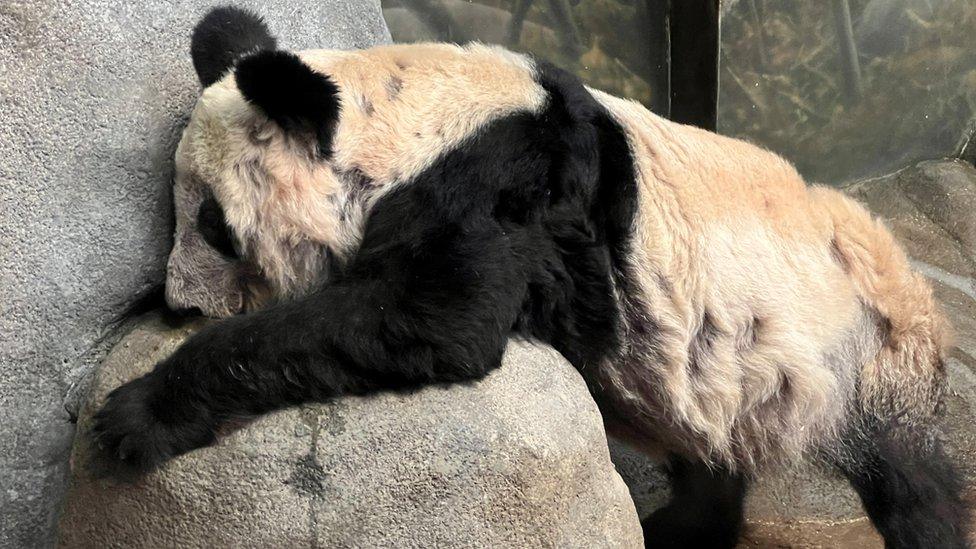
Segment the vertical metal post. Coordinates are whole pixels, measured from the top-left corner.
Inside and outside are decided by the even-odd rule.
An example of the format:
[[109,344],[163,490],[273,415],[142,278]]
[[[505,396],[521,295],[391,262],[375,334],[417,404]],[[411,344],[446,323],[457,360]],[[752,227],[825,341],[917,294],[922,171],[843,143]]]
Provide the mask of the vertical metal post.
[[717,128],[717,107],[718,97],[720,21],[719,0],[672,0],[670,8],[670,38],[671,52],[670,67],[671,101],[670,118],[678,122],[697,126],[713,131]]
[[645,22],[647,28],[640,46],[649,60],[645,77],[652,90],[652,102],[648,107],[654,112],[665,117],[669,117],[671,112],[671,79],[670,70],[671,48],[669,24],[670,0],[644,0],[638,7],[638,20]]

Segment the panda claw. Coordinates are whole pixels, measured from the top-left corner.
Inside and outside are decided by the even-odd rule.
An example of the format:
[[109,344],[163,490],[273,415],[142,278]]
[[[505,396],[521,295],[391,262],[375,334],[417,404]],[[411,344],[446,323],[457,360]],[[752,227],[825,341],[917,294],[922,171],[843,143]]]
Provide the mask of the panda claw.
[[110,393],[101,409],[94,415],[91,430],[91,450],[90,471],[98,477],[110,477],[124,481],[132,481],[154,470],[171,458],[194,448],[204,445],[212,436],[205,425],[164,422],[152,411],[161,394],[161,386],[152,373],[124,385]]

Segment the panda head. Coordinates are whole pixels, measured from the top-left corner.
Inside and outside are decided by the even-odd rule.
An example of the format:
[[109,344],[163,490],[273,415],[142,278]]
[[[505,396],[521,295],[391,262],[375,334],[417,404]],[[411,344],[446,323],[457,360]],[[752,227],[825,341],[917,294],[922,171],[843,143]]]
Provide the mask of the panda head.
[[204,88],[177,148],[175,189],[176,237],[168,265],[166,296],[171,309],[198,309],[207,316],[222,317],[261,307],[271,299],[294,297],[310,289],[357,248],[368,211],[381,196],[414,179],[447,152],[462,146],[489,123],[515,113],[541,113],[550,99],[533,60],[503,49],[478,44],[463,46],[441,44],[391,45],[356,51],[313,50],[294,53],[280,50],[259,17],[237,8],[218,8],[203,18],[194,31],[192,49],[194,65]]

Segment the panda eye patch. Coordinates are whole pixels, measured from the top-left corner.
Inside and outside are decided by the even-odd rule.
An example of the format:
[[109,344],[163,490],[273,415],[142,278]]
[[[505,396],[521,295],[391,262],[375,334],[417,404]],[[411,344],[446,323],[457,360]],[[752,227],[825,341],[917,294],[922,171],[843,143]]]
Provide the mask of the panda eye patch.
[[205,241],[212,247],[226,257],[233,259],[240,259],[234,247],[234,241],[223,211],[218,202],[212,197],[202,202],[197,215],[197,226]]

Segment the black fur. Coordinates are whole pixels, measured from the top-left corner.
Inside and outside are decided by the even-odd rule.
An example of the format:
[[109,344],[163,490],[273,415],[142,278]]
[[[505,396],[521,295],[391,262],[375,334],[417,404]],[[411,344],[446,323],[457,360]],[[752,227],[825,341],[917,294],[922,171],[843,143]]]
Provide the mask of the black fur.
[[876,420],[846,437],[847,458],[837,464],[859,495],[865,510],[874,525],[883,536],[887,549],[918,549],[925,548],[964,549],[970,546],[967,541],[971,519],[962,495],[963,483],[958,472],[938,441],[925,427],[903,426],[893,422],[880,422]]
[[204,16],[194,29],[191,41],[191,54],[195,70],[202,85],[207,88],[223,76],[239,58],[247,54],[263,50],[275,50],[277,41],[271,36],[262,18],[251,12],[241,8],[230,6],[213,8]]
[[314,71],[293,53],[281,51],[265,51],[244,58],[238,63],[235,73],[238,88],[248,101],[258,107],[285,130],[291,132],[307,132],[316,138],[320,153],[325,157],[330,156],[332,135],[340,113],[339,89],[328,76]]
[[232,233],[227,223],[223,209],[215,198],[211,197],[204,200],[199,207],[197,218],[197,227],[206,242],[216,250],[229,259],[238,259],[239,255],[236,250]]
[[646,548],[712,548],[735,547],[742,527],[745,495],[749,484],[743,476],[712,469],[700,462],[692,462],[676,456],[669,460],[668,471],[672,486],[672,498],[668,505],[655,511],[642,522]]
[[[636,199],[632,159],[621,131],[576,79],[549,67],[541,77],[552,98],[546,112],[515,114],[495,122],[415,178],[381,198],[369,214],[359,251],[330,277],[328,283],[306,297],[209,326],[191,338],[151,373],[114,391],[94,420],[100,456],[116,473],[147,471],[167,459],[211,442],[221,424],[288,406],[345,395],[476,379],[498,366],[508,339],[513,333],[551,343],[579,368],[595,364],[619,345],[619,312],[611,291],[617,259],[626,248]],[[299,93],[296,103],[308,107],[322,96],[320,81],[284,56],[259,54],[241,62],[237,77],[252,99],[277,106],[280,93]]]

